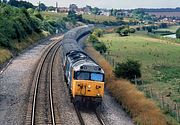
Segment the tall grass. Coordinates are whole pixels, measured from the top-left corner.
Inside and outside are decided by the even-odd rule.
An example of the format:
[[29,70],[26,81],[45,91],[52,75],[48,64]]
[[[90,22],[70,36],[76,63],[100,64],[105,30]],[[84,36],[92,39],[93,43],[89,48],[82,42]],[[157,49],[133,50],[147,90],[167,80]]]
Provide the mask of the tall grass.
[[134,85],[129,82],[125,80],[121,80],[116,78],[115,77],[113,74],[112,68],[110,64],[96,51],[90,46],[89,46],[84,49],[89,53],[89,55],[93,58],[94,58],[96,62],[100,64],[104,70],[106,74],[106,85],[108,89],[109,89],[111,93],[117,100],[125,109],[130,115],[136,124],[141,125],[166,125],[168,124],[166,120],[164,115],[161,113],[160,109],[156,106],[154,102],[149,99],[147,99],[143,93],[137,90],[137,89]]
[[1,64],[5,62],[11,58],[12,57],[12,53],[8,50],[0,47],[0,64]]

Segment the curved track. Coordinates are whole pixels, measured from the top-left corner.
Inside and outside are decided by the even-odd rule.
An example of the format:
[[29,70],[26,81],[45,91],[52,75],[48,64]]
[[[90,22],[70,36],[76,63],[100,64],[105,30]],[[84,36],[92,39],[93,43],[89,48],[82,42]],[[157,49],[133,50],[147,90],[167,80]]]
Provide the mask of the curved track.
[[60,45],[58,41],[57,43],[53,43],[48,49],[41,59],[37,68],[36,73],[34,79],[35,86],[34,91],[32,108],[31,121],[31,125],[38,124],[50,124],[54,125],[56,124],[54,110],[53,102],[52,85],[52,72],[53,62],[58,49],[59,49]]

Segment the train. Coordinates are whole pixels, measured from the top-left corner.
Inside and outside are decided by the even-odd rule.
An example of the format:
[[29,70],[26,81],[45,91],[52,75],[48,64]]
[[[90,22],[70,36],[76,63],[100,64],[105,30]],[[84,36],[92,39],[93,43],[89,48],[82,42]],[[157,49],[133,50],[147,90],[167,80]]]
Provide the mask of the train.
[[80,47],[78,43],[80,39],[91,32],[92,26],[83,26],[72,29],[64,35],[63,39],[61,42],[61,54],[62,64],[64,72],[64,74],[70,93],[73,101],[77,103],[92,103],[96,105],[101,105],[103,96],[104,96],[105,76],[104,70]]

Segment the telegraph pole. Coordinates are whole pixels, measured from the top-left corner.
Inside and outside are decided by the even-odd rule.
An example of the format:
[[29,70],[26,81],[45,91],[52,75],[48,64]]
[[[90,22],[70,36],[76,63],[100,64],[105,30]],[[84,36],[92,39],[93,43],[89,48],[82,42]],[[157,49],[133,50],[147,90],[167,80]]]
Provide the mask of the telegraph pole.
[[40,6],[41,2],[39,0],[38,7],[39,13],[40,11]]
[[58,2],[56,2],[56,14],[58,11]]

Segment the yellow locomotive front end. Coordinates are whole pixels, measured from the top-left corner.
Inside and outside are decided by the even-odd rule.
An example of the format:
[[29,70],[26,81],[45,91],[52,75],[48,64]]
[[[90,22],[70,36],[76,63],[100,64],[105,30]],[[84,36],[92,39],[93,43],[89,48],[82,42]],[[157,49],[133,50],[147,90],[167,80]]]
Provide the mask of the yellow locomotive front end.
[[104,94],[104,82],[91,81],[87,80],[74,80],[73,87],[74,91],[74,95],[79,96],[84,96],[91,97],[102,98]]
[[[92,66],[85,66],[80,68],[82,69],[78,71],[76,71],[72,70],[72,81],[71,87],[72,91],[72,95],[74,99],[79,100],[82,102],[90,101],[91,102],[100,103],[102,102],[102,98],[104,95],[104,73],[101,72],[101,68],[100,68],[96,66],[95,68]],[[95,70],[89,70],[93,68]]]

